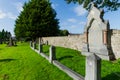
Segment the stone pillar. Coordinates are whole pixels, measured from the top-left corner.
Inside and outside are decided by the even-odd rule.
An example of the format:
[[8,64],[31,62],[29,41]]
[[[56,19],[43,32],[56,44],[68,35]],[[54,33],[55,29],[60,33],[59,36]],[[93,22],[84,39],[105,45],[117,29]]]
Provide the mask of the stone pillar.
[[107,30],[104,30],[103,32],[104,36],[103,41],[104,44],[107,44]]
[[43,45],[41,44],[39,44],[38,48],[39,46],[39,53],[43,52]]
[[46,45],[48,45],[48,41],[46,41]]
[[32,41],[30,41],[30,47],[34,47],[32,45]]
[[43,52],[43,48],[41,42],[41,38],[39,38],[39,43],[38,47],[39,49],[39,53]]
[[36,42],[33,42],[33,49],[36,49]]
[[52,61],[56,59],[56,54],[55,47],[54,46],[50,46],[49,51],[49,62],[52,63]]
[[97,55],[93,54],[92,54],[86,57],[86,73],[85,80],[101,80],[101,60]]

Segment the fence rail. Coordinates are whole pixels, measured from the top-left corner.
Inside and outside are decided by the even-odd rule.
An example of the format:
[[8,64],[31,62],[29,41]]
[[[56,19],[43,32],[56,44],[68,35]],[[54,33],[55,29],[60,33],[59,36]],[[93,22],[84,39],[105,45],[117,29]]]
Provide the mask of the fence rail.
[[66,66],[62,64],[58,61],[56,59],[56,52],[54,51],[56,51],[54,46],[50,46],[49,51],[49,55],[48,57],[45,53],[41,52],[44,51],[40,49],[42,49],[42,46],[39,42],[38,49],[37,51],[36,47],[36,43],[34,42],[32,43],[31,41],[30,44],[31,49],[32,49],[40,55],[45,58],[52,64],[54,65],[67,74],[72,78],[75,80],[101,80],[101,60],[97,55],[93,54],[90,55],[86,57],[86,74],[85,78],[76,72],[72,70]]

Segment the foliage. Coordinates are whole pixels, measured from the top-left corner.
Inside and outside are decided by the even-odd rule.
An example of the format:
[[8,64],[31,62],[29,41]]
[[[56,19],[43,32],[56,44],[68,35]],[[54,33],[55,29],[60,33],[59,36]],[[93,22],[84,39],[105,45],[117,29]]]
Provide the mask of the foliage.
[[64,0],[68,2],[66,3],[72,3],[70,2],[76,3],[80,3],[78,4],[83,5],[84,8],[89,9],[90,8],[90,4],[93,2],[94,3],[100,8],[106,8],[108,10],[113,11],[117,10],[120,6],[120,4],[119,0]]
[[69,31],[67,30],[60,30],[60,31],[59,35],[62,36],[68,36],[69,35]]
[[[61,62],[61,63],[65,65],[71,69],[77,72],[83,76],[85,76],[85,57],[81,55],[79,51],[74,50],[67,48],[60,47],[56,47],[56,54],[57,60]],[[112,62],[103,60],[102,59],[101,72],[102,80],[120,80],[120,59]],[[49,45],[44,45],[43,48],[43,52],[49,56]]]
[[0,45],[0,80],[73,80],[63,72],[54,66],[50,64],[47,60],[43,58],[39,55],[36,53],[31,49],[30,48],[28,43],[18,43],[18,46],[16,47],[7,47],[6,49],[6,45]]
[[26,37],[35,39],[35,38],[39,37],[54,36],[58,35],[59,32],[58,19],[56,19],[56,14],[55,10],[51,7],[51,3],[47,0],[30,0],[29,2],[24,4],[23,9],[23,10],[18,17],[16,21],[15,27],[14,31],[17,38],[24,38]]
[[4,30],[4,28],[1,32],[0,30],[0,43],[7,41],[8,41],[11,36],[11,33],[7,31]]

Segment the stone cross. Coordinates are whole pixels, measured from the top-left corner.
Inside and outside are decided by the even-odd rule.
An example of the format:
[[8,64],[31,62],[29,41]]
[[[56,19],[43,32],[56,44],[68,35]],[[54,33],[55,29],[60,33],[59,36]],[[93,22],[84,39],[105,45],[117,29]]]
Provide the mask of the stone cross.
[[97,55],[101,58],[107,60],[109,60],[113,58],[114,57],[110,48],[111,48],[110,43],[111,45],[109,35],[110,34],[109,31],[110,33],[109,23],[110,22],[106,21],[103,19],[104,11],[99,9],[93,4],[92,5],[92,6],[87,17],[87,22],[85,28],[85,33],[84,31],[85,37],[85,42],[83,47],[82,54],[87,56],[91,54],[91,53],[95,53]]
[[14,46],[13,40],[11,36],[9,39],[8,46]]

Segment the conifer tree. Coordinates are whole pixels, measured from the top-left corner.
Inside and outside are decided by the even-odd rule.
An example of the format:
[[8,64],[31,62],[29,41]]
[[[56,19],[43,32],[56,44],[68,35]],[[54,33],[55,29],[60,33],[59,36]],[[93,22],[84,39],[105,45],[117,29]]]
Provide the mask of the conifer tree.
[[51,36],[55,36],[59,34],[59,28],[58,23],[59,25],[58,19],[56,19],[56,14],[55,10],[51,7],[51,2],[50,4],[49,0],[30,0],[29,2],[24,4],[23,9],[23,10],[20,14],[16,20],[15,28],[14,31],[17,38],[21,38],[21,37],[23,38],[28,37],[34,39],[38,37]]

